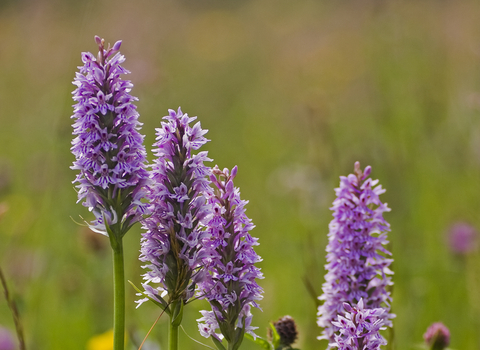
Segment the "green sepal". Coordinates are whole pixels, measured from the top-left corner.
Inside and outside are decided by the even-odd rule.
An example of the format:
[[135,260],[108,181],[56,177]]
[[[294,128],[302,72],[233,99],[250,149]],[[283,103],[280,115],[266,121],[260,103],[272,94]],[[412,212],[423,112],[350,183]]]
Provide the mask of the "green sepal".
[[164,282],[165,286],[168,291],[171,291],[175,289],[175,282],[174,277],[175,277],[170,271],[166,273]]
[[231,335],[229,324],[226,322],[218,322],[219,327],[221,332],[224,336],[224,337],[228,344],[229,343],[233,340],[232,337],[232,333]]
[[[228,322],[222,321],[217,317],[217,314],[214,310],[214,315],[217,322],[219,326],[220,330],[224,337],[228,344],[229,343],[233,340],[232,339],[230,329]],[[227,315],[223,309],[222,305],[217,301],[215,300],[211,300],[210,302],[217,310],[217,311],[221,313],[223,319],[225,320],[228,318]]]
[[[214,306],[216,307],[217,311],[219,311],[224,319],[227,319],[228,317],[227,313],[224,310],[222,305],[216,300],[211,300],[210,303]],[[217,322],[219,321],[217,317]],[[216,313],[215,316],[216,318]]]
[[110,110],[107,110],[107,112],[102,119],[103,119],[103,121],[104,125],[111,128],[113,126],[113,122],[115,118],[115,117],[114,113]]
[[[169,180],[168,182],[172,184],[177,185],[178,183],[177,175],[175,173],[168,171],[167,174],[167,176]],[[178,163],[177,159],[178,158],[174,157],[173,158],[174,163]],[[174,191],[169,191],[172,192]],[[175,164],[174,165],[175,167]]]
[[255,343],[261,347],[266,350],[275,350],[275,349],[272,344],[265,339],[261,337],[258,337],[258,336],[255,338],[251,335],[247,333],[243,336],[247,339]]
[[104,213],[102,213],[103,219],[105,226],[110,242],[112,249],[116,250],[118,246],[118,238],[111,228],[107,222],[106,217]]
[[[232,341],[231,337],[229,324],[226,322],[222,322],[217,316],[215,311],[213,312],[219,326],[220,330],[224,337],[227,342],[228,343],[230,343]],[[221,312],[223,316],[224,315],[224,311],[222,310]],[[211,302],[213,305],[213,300]],[[218,303],[220,305],[217,301],[214,302]]]
[[166,257],[165,260],[165,264],[167,265],[168,269],[167,273],[166,273],[164,282],[167,290],[170,292],[171,291],[175,291],[176,289],[177,280],[178,276],[178,272],[177,261],[174,256],[173,253],[169,252]]
[[178,327],[181,323],[183,318],[183,304],[184,306],[183,300],[179,300],[172,303],[172,313],[171,322],[172,326]]
[[272,331],[272,340],[271,342],[274,348],[275,349],[282,348],[281,345],[280,337],[273,323],[269,323],[269,325]]
[[245,322],[243,322],[243,327],[238,327],[235,332],[235,342],[234,342],[232,350],[238,350],[243,340],[245,333]]
[[192,271],[188,271],[185,277],[180,286],[179,290],[183,291],[187,289],[190,279],[192,275]]
[[131,221],[132,217],[130,217],[126,219],[122,224],[121,237],[123,238],[128,231],[129,231],[133,224],[131,224]]
[[213,336],[211,336],[211,338],[218,350],[226,350],[222,343],[218,339]]
[[171,312],[168,306],[169,306],[167,302],[159,295],[156,297],[160,300],[158,301],[156,300],[151,297],[142,291],[137,287],[129,280],[128,281],[137,292],[141,294],[163,310],[169,315],[171,314]]

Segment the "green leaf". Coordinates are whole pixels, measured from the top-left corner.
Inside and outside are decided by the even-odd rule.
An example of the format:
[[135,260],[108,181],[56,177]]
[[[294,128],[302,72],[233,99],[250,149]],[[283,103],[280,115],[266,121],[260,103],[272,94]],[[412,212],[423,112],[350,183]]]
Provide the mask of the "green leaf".
[[172,303],[172,314],[173,314],[171,322],[173,326],[177,326],[177,327],[181,324],[183,317],[183,304],[184,306],[183,300],[179,300]]
[[104,213],[102,213],[103,217],[103,221],[105,225],[106,231],[108,235],[112,249],[116,250],[118,245],[117,241],[117,237],[113,231],[112,230],[109,224]]
[[270,327],[272,331],[272,342],[274,349],[276,349],[280,347],[280,337],[273,323],[269,323]]
[[[223,318],[226,319],[229,317],[223,308],[223,306],[216,300],[211,300],[210,303],[214,306],[215,306],[218,312],[220,312]],[[215,313],[215,317],[217,317],[216,315]],[[218,319],[217,320],[218,322]]]
[[243,336],[247,339],[255,343],[261,347],[266,350],[274,350],[273,344],[272,344],[265,339],[261,337],[257,337],[255,338],[251,335],[247,333]]
[[218,321],[218,317],[217,320],[220,330],[224,337],[228,344],[229,343],[233,341],[232,334],[230,333],[233,333],[231,329],[229,324],[226,322]]
[[235,341],[233,345],[233,349],[231,350],[238,350],[243,340],[245,332],[245,322],[243,322],[243,327],[240,327],[236,329],[235,336]]
[[211,336],[211,338],[218,350],[226,350],[222,343],[216,338],[213,336]]

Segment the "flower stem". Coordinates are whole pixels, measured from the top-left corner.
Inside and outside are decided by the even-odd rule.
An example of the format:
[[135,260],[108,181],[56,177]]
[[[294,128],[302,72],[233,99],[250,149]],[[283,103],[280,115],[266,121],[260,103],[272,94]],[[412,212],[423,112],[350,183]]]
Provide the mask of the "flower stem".
[[179,326],[175,324],[177,323],[175,322],[171,322],[173,321],[171,316],[169,324],[169,331],[168,346],[168,350],[177,350],[178,346],[178,330]]
[[11,298],[7,284],[6,279],[1,268],[0,269],[0,279],[4,290],[4,294],[8,305],[12,313],[15,326],[21,350],[25,350],[26,348],[24,336],[23,331],[23,327],[21,322],[20,317],[15,301]]
[[125,334],[125,292],[124,269],[123,244],[122,238],[117,238],[116,244],[112,245],[113,251],[114,277],[114,326],[113,324],[114,332],[114,350],[124,350]]

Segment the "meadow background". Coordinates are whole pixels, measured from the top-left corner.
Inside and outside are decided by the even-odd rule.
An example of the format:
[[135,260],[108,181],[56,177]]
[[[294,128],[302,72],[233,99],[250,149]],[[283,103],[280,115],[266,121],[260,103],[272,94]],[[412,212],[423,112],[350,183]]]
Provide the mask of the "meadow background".
[[[461,221],[480,229],[480,4],[476,1],[446,1],[199,0],[69,0],[3,0],[0,5],[0,263],[21,310],[29,349],[85,349],[90,338],[111,328],[112,310],[112,264],[108,240],[75,223],[81,215],[89,220],[92,216],[78,203],[72,183],[76,173],[68,168],[75,158],[70,154],[73,78],[83,51],[96,52],[94,34],[113,44],[120,39],[134,88],[150,158],[155,129],[169,108],[181,106],[184,112],[198,116],[203,128],[209,129],[208,153],[220,167],[240,167],[236,181],[244,198],[250,201],[246,211],[257,226],[251,235],[259,237],[265,293],[261,312],[255,309],[253,322],[260,335],[265,335],[267,323],[287,314],[297,319],[300,336],[297,346],[305,350],[326,348],[326,344],[315,339],[321,333],[316,324],[316,306],[304,283],[305,279],[321,295],[330,209],[339,176],[351,173],[356,160],[373,167],[373,174],[388,191],[381,197],[393,210],[384,216],[391,224],[390,241],[394,259],[395,350],[416,349],[429,323],[442,321],[451,329],[453,349],[480,349],[480,257],[477,249],[463,257],[453,253],[445,240],[452,224]],[[135,291],[127,285],[127,325],[135,341],[143,337],[160,312],[158,308],[147,304],[135,310]],[[140,285],[142,269],[138,257],[140,229],[137,225],[126,237],[126,278]],[[184,327],[191,336],[212,345],[198,334],[195,320],[207,302],[199,300],[185,309]],[[150,338],[166,346],[166,316],[160,320]],[[0,325],[14,329],[10,313],[4,299],[0,299]],[[181,333],[180,349],[204,349]],[[241,349],[258,349],[246,339]]]

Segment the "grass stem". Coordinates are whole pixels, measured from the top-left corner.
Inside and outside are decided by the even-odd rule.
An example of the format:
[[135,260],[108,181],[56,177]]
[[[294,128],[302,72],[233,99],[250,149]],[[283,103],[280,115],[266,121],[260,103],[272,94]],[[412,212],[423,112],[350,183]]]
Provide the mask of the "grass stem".
[[0,279],[4,290],[4,294],[8,305],[12,313],[13,318],[20,347],[20,350],[26,350],[25,340],[24,337],[23,328],[18,310],[15,301],[11,298],[7,283],[1,267],[0,268]]

